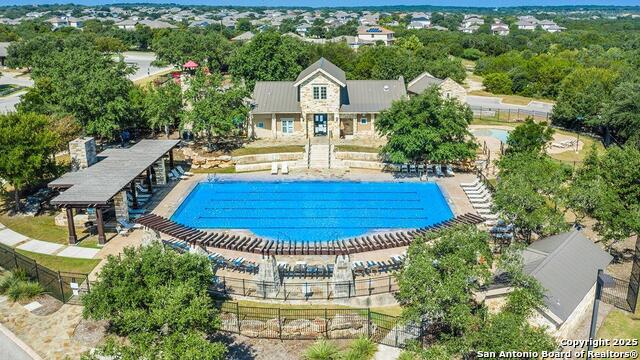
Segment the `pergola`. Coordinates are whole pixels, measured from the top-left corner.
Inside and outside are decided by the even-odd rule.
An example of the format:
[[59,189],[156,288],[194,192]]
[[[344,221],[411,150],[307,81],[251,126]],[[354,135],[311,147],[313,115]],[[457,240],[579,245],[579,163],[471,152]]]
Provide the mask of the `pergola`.
[[112,206],[112,199],[124,190],[130,189],[134,208],[137,203],[135,187],[135,179],[143,176],[148,187],[151,191],[151,177],[152,165],[169,153],[169,168],[173,168],[173,150],[180,141],[174,140],[142,140],[130,148],[122,149],[109,149],[98,154],[98,162],[84,169],[74,172],[67,173],[47,185],[51,188],[62,190],[61,194],[51,200],[51,204],[66,209],[66,214],[69,234],[68,238],[71,245],[77,243],[77,238],[73,216],[73,209],[94,209],[95,213],[98,236],[98,242],[103,245],[106,241],[103,217],[103,210]]

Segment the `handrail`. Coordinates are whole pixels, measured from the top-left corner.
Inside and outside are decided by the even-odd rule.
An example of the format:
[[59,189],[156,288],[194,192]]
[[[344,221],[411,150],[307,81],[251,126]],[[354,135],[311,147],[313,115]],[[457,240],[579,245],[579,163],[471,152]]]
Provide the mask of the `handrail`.
[[328,167],[330,170],[331,166],[331,140],[332,132],[333,131],[329,130],[328,135]]
[[308,140],[307,155],[307,168],[310,169],[311,157],[311,139],[309,136]]

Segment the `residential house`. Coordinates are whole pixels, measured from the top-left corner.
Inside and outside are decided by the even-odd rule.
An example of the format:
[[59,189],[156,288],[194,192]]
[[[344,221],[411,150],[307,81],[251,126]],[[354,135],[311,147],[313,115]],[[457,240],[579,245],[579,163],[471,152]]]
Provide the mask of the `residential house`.
[[357,39],[358,42],[364,44],[372,44],[378,41],[382,41],[386,46],[392,45],[394,41],[394,32],[381,26],[362,26],[358,28]]
[[299,73],[295,81],[257,81],[252,96],[252,109],[250,113],[249,134],[253,137],[277,139],[306,138],[319,136],[373,138],[377,137],[375,129],[375,119],[380,112],[390,107],[393,102],[407,97],[404,79],[386,80],[347,80],[345,72],[326,59],[322,58]]
[[244,42],[249,41],[255,36],[252,32],[248,31],[241,34],[230,39],[231,41],[236,42]]
[[302,23],[296,27],[296,33],[300,35],[301,36],[306,37],[307,31],[313,26],[307,23]]
[[411,18],[411,22],[408,26],[408,29],[420,29],[429,28],[431,25],[430,15],[429,15],[422,13],[414,13]]
[[67,16],[64,16],[60,17],[55,17],[48,20],[46,21],[52,24],[52,29],[54,30],[59,28],[68,27],[80,28],[83,26],[83,22],[79,19],[73,17]]
[[467,33],[472,33],[478,30],[481,25],[484,25],[484,19],[478,15],[465,15],[460,27],[459,28],[460,31]]
[[509,26],[499,20],[496,20],[491,26],[491,32],[495,35],[505,36],[509,34]]
[[[558,338],[568,338],[574,335],[581,322],[588,321],[594,300],[596,278],[598,269],[605,269],[613,257],[585,236],[581,231],[575,230],[570,232],[560,234],[537,240],[522,251],[524,273],[536,279],[545,290],[544,307],[537,309],[536,314],[528,320],[534,325],[547,327],[548,331]],[[487,291],[486,295],[488,300],[508,294],[512,290],[505,284]]]
[[539,26],[544,30],[552,33],[559,32],[565,29],[564,27],[561,27],[557,25],[554,21],[548,20],[541,20],[539,21],[538,22],[538,26]]
[[427,89],[434,86],[438,88],[441,97],[446,98],[454,98],[462,103],[466,103],[466,91],[464,87],[448,77],[445,79],[440,79],[427,72],[426,71],[408,83],[407,88],[408,95],[418,95],[423,93]]

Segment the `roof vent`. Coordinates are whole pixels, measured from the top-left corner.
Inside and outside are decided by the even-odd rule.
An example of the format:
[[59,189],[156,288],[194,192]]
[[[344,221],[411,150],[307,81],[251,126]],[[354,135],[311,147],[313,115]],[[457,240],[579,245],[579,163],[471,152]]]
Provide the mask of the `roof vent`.
[[388,92],[390,89],[389,85],[384,85],[383,90],[386,92]]

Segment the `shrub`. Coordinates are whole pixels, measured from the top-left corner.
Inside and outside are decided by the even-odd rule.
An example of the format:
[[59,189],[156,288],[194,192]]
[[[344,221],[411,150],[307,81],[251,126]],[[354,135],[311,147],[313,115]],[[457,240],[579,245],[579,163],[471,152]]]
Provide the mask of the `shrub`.
[[484,85],[487,91],[497,94],[505,94],[507,95],[512,94],[512,89],[513,83],[511,79],[508,74],[499,72],[486,75],[483,81],[483,85]]
[[461,57],[468,60],[473,60],[473,61],[477,60],[486,55],[485,53],[477,49],[473,48],[469,48],[464,50]]
[[28,281],[18,281],[13,284],[7,289],[6,293],[9,299],[15,302],[18,301],[24,301],[29,300],[35,297],[44,293],[44,289],[39,283]]
[[17,269],[9,273],[5,277],[0,280],[0,294],[3,294],[7,292],[9,288],[10,288],[14,285],[19,282],[28,280],[26,272],[22,269]]
[[306,350],[304,354],[304,358],[308,360],[335,360],[339,359],[339,350],[335,344],[324,339],[322,339],[317,341],[313,344]]
[[377,345],[373,341],[366,337],[360,337],[350,344],[349,350],[345,354],[343,357],[343,360],[365,360],[372,359],[375,354],[377,350]]

